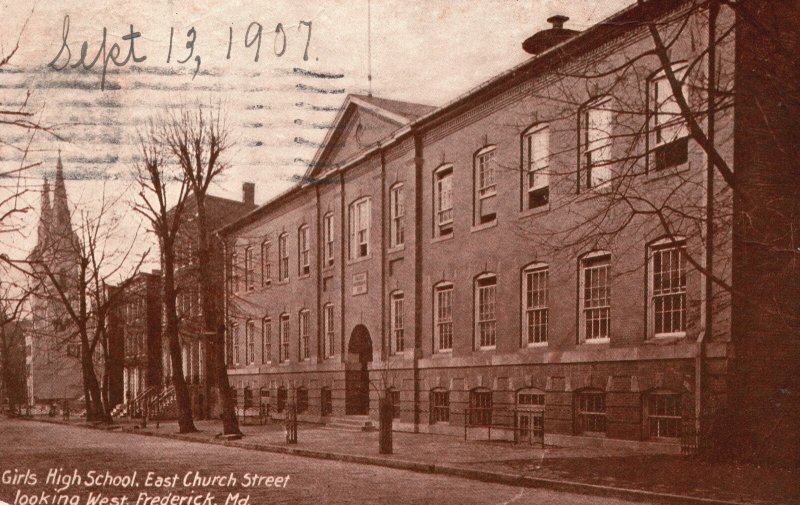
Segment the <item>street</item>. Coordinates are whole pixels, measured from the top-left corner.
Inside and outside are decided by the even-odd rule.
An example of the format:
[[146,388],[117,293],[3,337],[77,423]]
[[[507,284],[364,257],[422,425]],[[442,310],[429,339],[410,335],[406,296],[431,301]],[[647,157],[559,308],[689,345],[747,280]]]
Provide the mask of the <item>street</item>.
[[424,474],[373,466],[280,455],[219,446],[35,422],[0,419],[0,500],[15,505],[227,505],[360,503],[381,504],[395,503],[412,504],[444,503],[471,504],[625,504],[622,500],[492,484],[458,478]]

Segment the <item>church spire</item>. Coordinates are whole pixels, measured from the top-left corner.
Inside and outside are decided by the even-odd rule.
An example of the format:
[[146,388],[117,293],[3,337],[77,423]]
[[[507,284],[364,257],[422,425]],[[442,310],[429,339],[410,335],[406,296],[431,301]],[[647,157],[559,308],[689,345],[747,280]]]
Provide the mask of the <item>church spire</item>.
[[38,227],[38,239],[37,244],[40,248],[44,247],[49,237],[50,228],[52,221],[52,210],[50,200],[50,191],[49,182],[47,177],[45,174],[41,197],[40,219]]
[[61,236],[69,237],[72,231],[70,213],[68,205],[66,190],[64,182],[63,167],[60,149],[56,169],[56,174],[54,192],[52,206],[53,231]]

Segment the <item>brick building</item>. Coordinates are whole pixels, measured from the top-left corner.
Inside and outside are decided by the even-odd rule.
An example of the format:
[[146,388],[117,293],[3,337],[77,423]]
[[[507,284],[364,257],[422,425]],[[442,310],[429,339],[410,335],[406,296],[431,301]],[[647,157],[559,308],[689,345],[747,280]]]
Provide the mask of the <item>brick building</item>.
[[[190,195],[184,208],[184,221],[181,225],[176,243],[176,267],[177,307],[181,323],[182,359],[184,374],[191,393],[193,412],[197,418],[203,418],[216,413],[216,397],[213,364],[209,358],[209,343],[204,334],[199,280],[200,276],[210,276],[215,280],[213,298],[219,318],[219,324],[223,324],[222,311],[224,291],[223,244],[212,233],[211,266],[210,271],[200,271],[197,256],[199,250],[196,223],[196,200]],[[255,187],[253,183],[243,183],[242,201],[207,195],[205,204],[211,231],[221,227],[241,217],[255,208],[254,197]],[[162,367],[166,383],[170,382],[172,368],[165,336],[162,351]]]
[[111,332],[121,337],[123,353],[124,401],[130,402],[150,388],[158,388],[165,383],[162,370],[161,305],[160,271],[154,271],[150,273],[140,272],[125,287],[126,292],[121,297],[114,318],[115,323]]
[[[712,3],[670,0],[636,4],[580,33],[563,28],[565,17],[551,17],[552,27],[524,41],[532,58],[439,108],[364,96],[348,96],[302,183],[222,229],[227,259],[227,354],[232,384],[248,399],[256,394],[280,413],[288,397],[295,399],[302,419],[322,421],[345,415],[375,415],[379,395],[388,394],[395,405],[395,429],[486,436],[490,425],[497,436],[520,439],[543,437],[554,444],[619,444],[676,452],[685,443],[731,435],[731,445],[761,454],[797,443],[797,430],[773,430],[797,412],[797,301],[772,303],[799,289],[786,229],[797,223],[796,201],[797,176],[787,155],[797,128],[796,101],[779,101],[781,85],[756,68],[764,62],[786,69],[798,32],[763,2],[745,2],[738,12]],[[755,135],[750,125],[779,125],[779,135]],[[768,211],[742,197],[752,190],[770,202]],[[739,159],[748,160],[741,179],[729,178]],[[754,118],[759,100],[774,116]],[[659,41],[666,45],[667,66],[654,50]],[[767,229],[768,240],[748,240]],[[747,296],[757,278],[758,298]],[[775,394],[790,387],[776,408]],[[747,17],[759,21],[743,30]],[[764,337],[775,346],[755,344]],[[776,48],[765,59],[763,47]]]

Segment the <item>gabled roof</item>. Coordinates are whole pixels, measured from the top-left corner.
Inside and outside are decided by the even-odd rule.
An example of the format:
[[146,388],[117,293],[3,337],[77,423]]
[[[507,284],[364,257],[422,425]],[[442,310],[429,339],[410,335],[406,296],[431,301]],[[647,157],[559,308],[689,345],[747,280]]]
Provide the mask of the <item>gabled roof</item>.
[[318,167],[327,154],[331,152],[354,110],[359,108],[377,115],[391,123],[396,124],[398,128],[406,125],[424,115],[434,111],[436,107],[421,104],[375,97],[374,96],[349,94],[345,100],[338,112],[331,127],[327,132],[324,140],[314,157],[306,172],[305,177],[309,179],[319,173]]
[[336,139],[334,134],[354,105],[360,105],[374,111],[380,110],[385,117],[395,117],[394,122],[398,123],[398,129],[383,140],[367,149],[338,169],[344,170],[372,153],[395,143],[415,130],[420,131],[430,127],[485,99],[489,95],[509,88],[535,75],[572,59],[618,36],[640,27],[647,21],[687,4],[690,0],[651,0],[643,2],[635,2],[589,28],[495,76],[439,107],[434,107],[361,95],[349,95],[338,113],[333,127],[328,131],[324,144],[316,154],[302,181],[253,210],[217,230],[220,234],[225,235],[256,220],[260,215],[296,194],[309,184],[315,182],[314,169],[327,149]]

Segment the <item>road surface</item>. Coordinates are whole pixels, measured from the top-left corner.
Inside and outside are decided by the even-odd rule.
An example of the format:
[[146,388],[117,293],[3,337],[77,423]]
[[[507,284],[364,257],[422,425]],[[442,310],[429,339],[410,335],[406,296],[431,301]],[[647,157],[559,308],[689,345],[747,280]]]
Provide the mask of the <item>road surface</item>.
[[261,505],[284,504],[454,504],[621,505],[629,503],[621,500],[494,484],[452,477],[425,474],[373,466],[314,459],[130,434],[107,432],[76,427],[0,418],[0,500],[13,505]]

